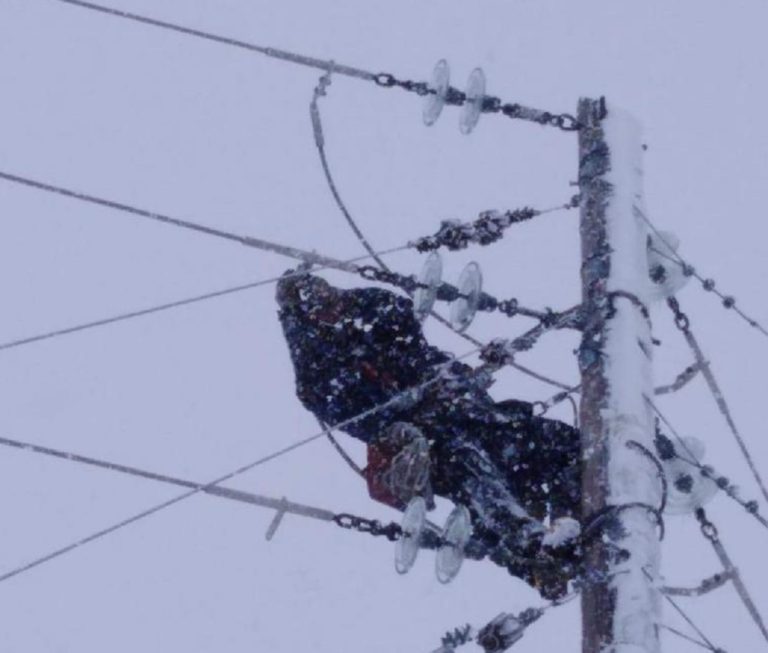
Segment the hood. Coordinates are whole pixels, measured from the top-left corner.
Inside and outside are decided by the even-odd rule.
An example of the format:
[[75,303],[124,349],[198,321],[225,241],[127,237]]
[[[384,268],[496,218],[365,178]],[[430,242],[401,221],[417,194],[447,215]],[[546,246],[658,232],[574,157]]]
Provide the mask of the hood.
[[336,323],[343,315],[344,291],[336,288],[320,277],[300,270],[288,269],[277,284],[276,298],[282,316],[290,316],[302,320],[320,321],[326,323]]

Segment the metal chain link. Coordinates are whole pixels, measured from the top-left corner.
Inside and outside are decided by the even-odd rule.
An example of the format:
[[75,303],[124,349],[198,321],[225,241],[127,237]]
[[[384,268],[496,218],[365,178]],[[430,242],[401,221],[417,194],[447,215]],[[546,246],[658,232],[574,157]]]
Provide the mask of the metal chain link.
[[[477,310],[485,312],[499,312],[511,318],[520,315],[538,320],[546,328],[555,326],[564,315],[548,307],[543,311],[522,307],[516,298],[500,300],[486,293],[481,293],[478,304]],[[384,270],[371,266],[360,266],[356,271],[363,279],[388,284],[399,288],[408,294],[412,294],[416,289],[429,289],[430,285],[421,283],[412,275],[405,275],[389,270]],[[442,301],[452,302],[460,298],[468,299],[467,295],[463,295],[454,285],[443,282],[437,289],[437,298]]]
[[409,92],[412,92],[420,96],[433,95],[437,92],[430,88],[426,82],[416,82],[409,80],[401,80],[389,73],[380,73],[374,76],[374,82],[378,85],[385,88],[390,88],[397,87]]
[[673,312],[674,316],[675,324],[679,330],[685,333],[689,331],[690,327],[690,319],[681,309],[678,300],[674,297],[670,297],[666,300],[668,305]]
[[399,540],[402,536],[403,532],[400,526],[394,522],[384,525],[378,520],[361,517],[346,513],[334,514],[333,521],[341,528],[369,534],[376,537],[382,536],[393,542]]
[[704,509],[700,507],[696,510],[695,515],[698,522],[699,522],[702,534],[711,542],[714,543],[719,541],[719,533],[717,528],[706,516]]
[[[526,120],[547,126],[551,126],[564,131],[579,131],[582,127],[581,123],[573,116],[567,113],[556,114],[526,107],[517,103],[504,103],[500,98],[486,95],[482,99],[481,111],[485,113],[498,113],[512,119]],[[437,93],[427,83],[408,80],[401,80],[389,73],[380,73],[375,75],[373,81],[381,87],[390,88],[396,87],[423,96]],[[467,100],[467,94],[453,87],[449,86],[446,92],[445,103],[454,106],[463,106]]]
[[512,119],[518,119],[529,120],[540,124],[554,127],[564,131],[578,131],[582,128],[582,124],[573,116],[567,113],[555,114],[545,111],[534,111],[515,103],[502,104],[498,98],[492,97],[485,97],[483,102],[482,109],[483,112],[498,112]]

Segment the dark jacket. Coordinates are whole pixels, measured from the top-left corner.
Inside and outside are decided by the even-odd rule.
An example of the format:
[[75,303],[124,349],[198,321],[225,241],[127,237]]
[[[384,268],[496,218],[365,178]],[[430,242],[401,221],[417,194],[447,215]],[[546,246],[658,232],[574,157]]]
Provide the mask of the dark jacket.
[[[532,583],[527,571],[501,554],[502,543],[516,522],[521,533],[527,529],[527,518],[520,518],[518,508],[536,522],[551,517],[579,514],[579,434],[567,424],[534,416],[530,403],[514,400],[495,402],[465,364],[451,361],[451,356],[428,344],[415,317],[411,300],[385,290],[372,288],[343,290],[332,287],[318,276],[285,276],[278,284],[279,315],[295,369],[297,393],[303,405],[325,423],[334,426],[369,444],[369,488],[374,498],[403,508],[372,480],[391,454],[382,441],[393,422],[406,421],[418,427],[429,440],[434,493],[470,507],[475,533],[495,559]],[[440,368],[448,373],[418,394],[348,424],[344,422],[395,398],[398,394],[434,379]],[[536,541],[521,536],[518,541],[503,546],[520,557],[537,556]]]

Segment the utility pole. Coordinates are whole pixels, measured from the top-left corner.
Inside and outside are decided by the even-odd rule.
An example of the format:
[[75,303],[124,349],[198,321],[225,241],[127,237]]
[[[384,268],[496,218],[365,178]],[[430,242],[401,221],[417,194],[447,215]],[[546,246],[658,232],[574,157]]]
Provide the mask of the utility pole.
[[581,196],[582,287],[585,325],[579,358],[582,381],[581,409],[583,492],[582,511],[585,539],[585,581],[582,593],[583,653],[659,653],[658,626],[660,610],[659,595],[653,584],[659,570],[658,513],[662,492],[657,469],[638,444],[653,452],[654,422],[647,399],[652,395],[650,325],[646,300],[649,285],[646,229],[634,213],[643,209],[640,128],[633,118],[600,100],[582,99],[579,104],[579,180]]

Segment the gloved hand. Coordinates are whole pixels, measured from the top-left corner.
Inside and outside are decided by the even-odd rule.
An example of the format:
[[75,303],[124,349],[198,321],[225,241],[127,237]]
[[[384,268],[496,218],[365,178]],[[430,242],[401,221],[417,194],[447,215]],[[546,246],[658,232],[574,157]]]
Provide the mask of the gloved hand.
[[399,506],[403,507],[415,496],[422,496],[430,509],[434,507],[434,497],[430,480],[431,463],[429,442],[420,430],[413,425],[403,422],[396,422],[382,438],[375,445],[380,455],[383,451],[389,454],[383,464],[379,463],[369,479],[369,484],[379,490],[378,494],[388,495],[394,498]]

